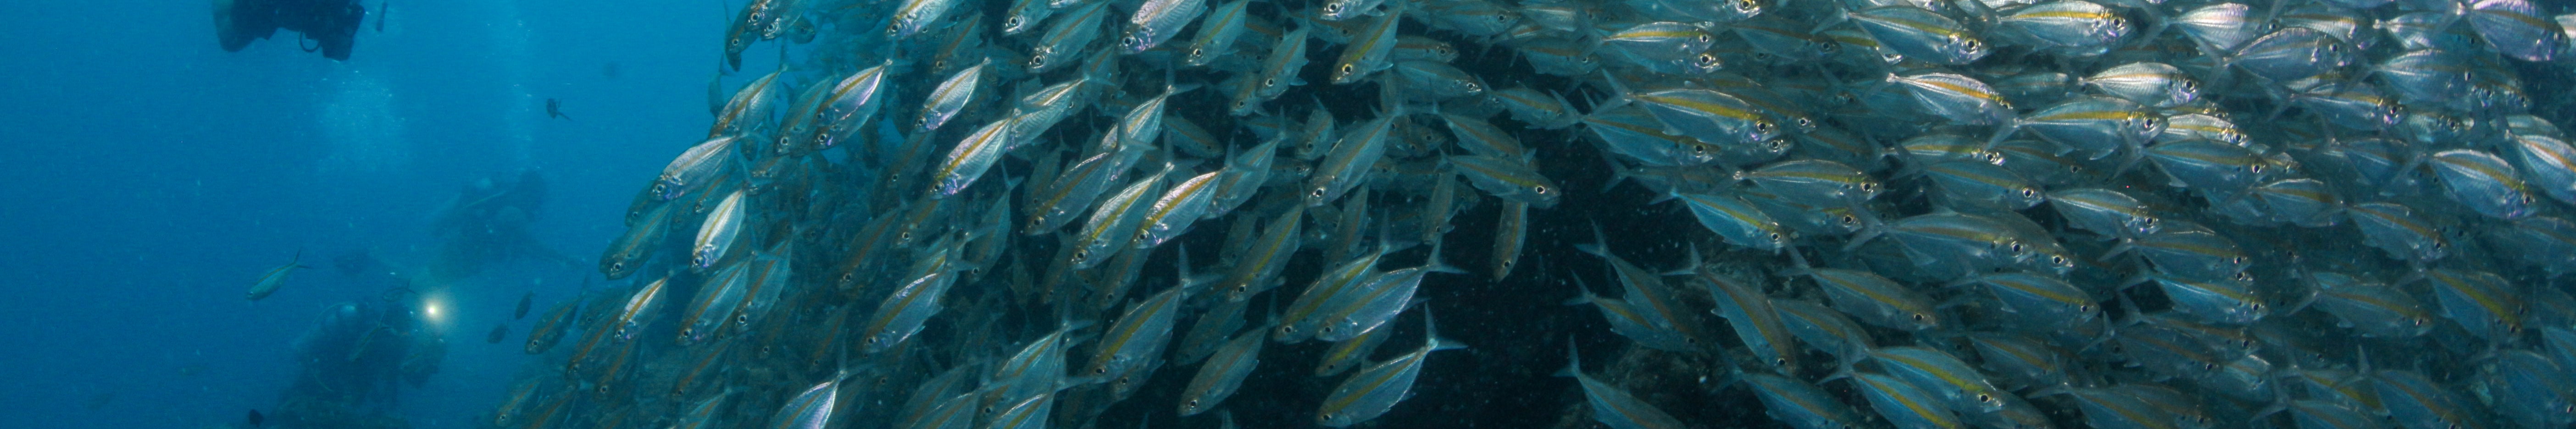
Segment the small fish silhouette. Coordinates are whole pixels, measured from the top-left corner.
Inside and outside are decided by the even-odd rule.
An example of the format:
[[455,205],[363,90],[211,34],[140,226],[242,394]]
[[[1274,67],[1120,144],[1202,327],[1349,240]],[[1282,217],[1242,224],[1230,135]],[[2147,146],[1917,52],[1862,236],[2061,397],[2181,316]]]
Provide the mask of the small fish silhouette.
[[558,118],[567,120],[571,120],[570,116],[563,114],[560,110],[560,102],[558,99],[550,98],[546,102],[546,112],[550,118]]

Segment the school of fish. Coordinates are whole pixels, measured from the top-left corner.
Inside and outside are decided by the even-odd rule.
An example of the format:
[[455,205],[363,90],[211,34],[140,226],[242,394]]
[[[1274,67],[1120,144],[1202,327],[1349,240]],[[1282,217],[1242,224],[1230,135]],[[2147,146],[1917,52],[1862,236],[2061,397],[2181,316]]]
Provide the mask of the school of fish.
[[1037,429],[1051,427],[1345,427],[1392,423],[1460,427],[1499,413],[1580,418],[1512,421],[1518,427],[1865,429],[2566,428],[2576,423],[2576,294],[2576,150],[2559,127],[2576,97],[2576,7],[2532,0],[750,0],[732,17],[709,96],[712,126],[641,187],[599,269],[618,285],[555,304],[526,335],[525,352],[546,357],[489,416],[494,427]]

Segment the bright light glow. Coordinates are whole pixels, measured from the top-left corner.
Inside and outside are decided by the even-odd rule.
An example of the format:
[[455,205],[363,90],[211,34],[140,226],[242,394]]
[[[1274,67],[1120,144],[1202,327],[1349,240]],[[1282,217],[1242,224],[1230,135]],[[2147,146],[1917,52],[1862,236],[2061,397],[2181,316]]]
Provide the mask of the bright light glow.
[[443,322],[443,306],[441,302],[433,300],[424,301],[423,315],[431,322]]

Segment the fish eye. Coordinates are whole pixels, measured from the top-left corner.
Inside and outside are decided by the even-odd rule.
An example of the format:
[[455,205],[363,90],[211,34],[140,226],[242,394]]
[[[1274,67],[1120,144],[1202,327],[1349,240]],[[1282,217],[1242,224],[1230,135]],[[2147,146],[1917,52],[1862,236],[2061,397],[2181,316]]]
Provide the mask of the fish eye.
[[1195,58],[1198,57],[1204,57],[1205,53],[1203,48],[1193,48],[1191,51],[1190,56]]
[[1313,189],[1310,193],[1310,197],[1315,198],[1323,198],[1326,193],[1326,189],[1320,187]]
[[1327,14],[1338,14],[1343,8],[1342,4],[1335,3],[1337,4],[1326,4],[1323,11]]
[[1543,195],[1549,194],[1550,192],[1549,188],[1545,186],[1536,186],[1533,190],[1535,193]]
[[1354,74],[1356,69],[1355,65],[1345,64],[1347,65],[1342,65],[1339,69],[1340,74],[1345,75],[1349,75]]
[[1184,407],[1194,409],[1198,408],[1199,400],[1195,399],[1190,399],[1184,402]]
[[2009,245],[2008,248],[2012,253],[2022,253],[2025,249],[2025,245],[2018,242],[2014,242]]
[[2038,192],[2034,189],[2025,188],[2021,192],[2022,197],[2028,199],[2034,199],[2038,197]]
[[1991,395],[1987,394],[1980,394],[1976,396],[1978,402],[1991,402],[1995,400]]
[[1023,17],[1012,17],[1007,19],[1006,18],[1005,27],[1014,28],[1020,27],[1023,23]]
[[[1927,316],[1923,314],[1919,313],[1911,314],[1912,319],[1917,322],[1922,322],[1926,320]],[[1981,394],[1979,401],[1982,402],[1986,400]]]
[[1104,366],[1100,367],[1095,367],[1092,372],[1096,375],[1105,375],[1107,368]]

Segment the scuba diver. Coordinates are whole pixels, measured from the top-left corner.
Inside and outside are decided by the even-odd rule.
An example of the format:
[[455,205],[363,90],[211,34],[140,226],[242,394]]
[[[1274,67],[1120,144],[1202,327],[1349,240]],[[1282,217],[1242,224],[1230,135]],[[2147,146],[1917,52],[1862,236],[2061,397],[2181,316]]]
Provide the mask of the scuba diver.
[[394,411],[399,385],[421,386],[437,371],[446,351],[445,339],[422,318],[435,309],[405,286],[387,290],[378,303],[346,302],[327,307],[317,324],[296,340],[294,357],[301,368],[267,419],[281,427],[391,428],[408,427]]
[[423,277],[413,279],[428,292],[479,274],[494,266],[515,261],[532,261],[548,267],[584,267],[584,262],[542,245],[530,232],[529,225],[539,213],[547,197],[547,183],[538,171],[527,170],[515,173],[497,173],[469,184],[432,219],[431,234],[442,240],[437,253],[422,270]]
[[298,46],[308,52],[319,51],[327,58],[344,61],[349,57],[354,41],[354,37],[366,15],[366,9],[356,0],[213,0],[213,14],[221,47],[229,52],[239,52],[253,40],[270,38],[279,28],[299,33]]

